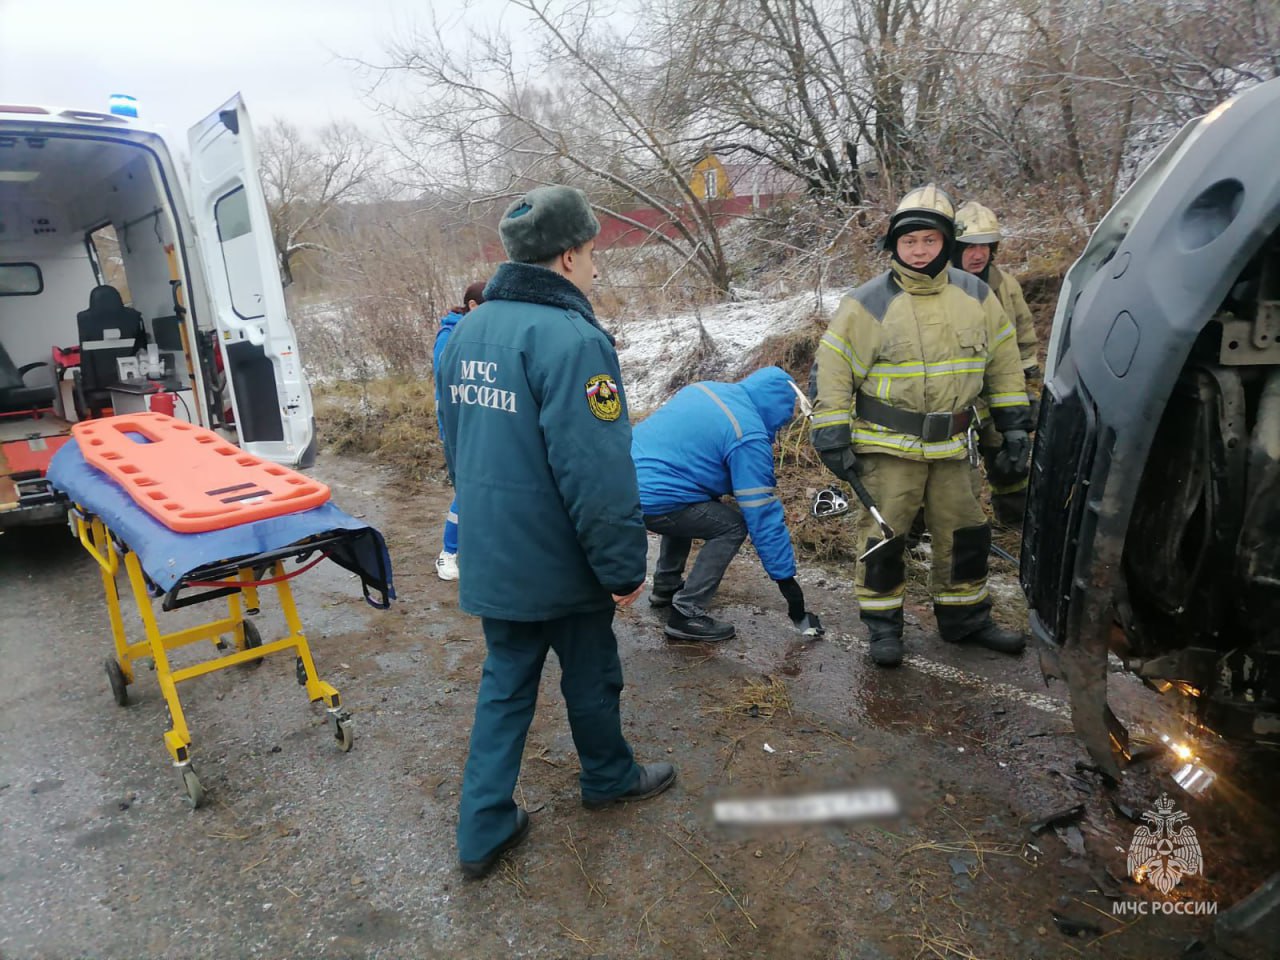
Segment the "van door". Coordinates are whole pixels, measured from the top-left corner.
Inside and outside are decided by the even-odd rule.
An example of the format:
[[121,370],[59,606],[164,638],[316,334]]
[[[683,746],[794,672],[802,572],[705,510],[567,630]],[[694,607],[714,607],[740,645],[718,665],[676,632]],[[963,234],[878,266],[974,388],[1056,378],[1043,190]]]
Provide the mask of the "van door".
[[257,157],[249,115],[239,94],[188,131],[191,156],[191,207],[225,365],[239,439],[244,450],[289,465],[310,466],[315,457],[314,418],[310,392],[300,362],[295,331],[286,310],[267,209],[258,174]]

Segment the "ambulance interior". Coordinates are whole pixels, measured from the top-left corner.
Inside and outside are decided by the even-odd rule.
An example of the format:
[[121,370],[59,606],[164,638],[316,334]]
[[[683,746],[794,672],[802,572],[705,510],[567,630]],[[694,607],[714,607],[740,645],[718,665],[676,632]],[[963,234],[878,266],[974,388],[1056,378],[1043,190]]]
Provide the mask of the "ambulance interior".
[[184,263],[175,202],[158,158],[144,144],[101,136],[26,135],[0,129],[0,503],[0,527],[4,510],[53,497],[43,486],[44,468],[77,419],[156,408],[185,420],[219,426],[226,421],[212,335],[198,328],[186,309],[188,273]]

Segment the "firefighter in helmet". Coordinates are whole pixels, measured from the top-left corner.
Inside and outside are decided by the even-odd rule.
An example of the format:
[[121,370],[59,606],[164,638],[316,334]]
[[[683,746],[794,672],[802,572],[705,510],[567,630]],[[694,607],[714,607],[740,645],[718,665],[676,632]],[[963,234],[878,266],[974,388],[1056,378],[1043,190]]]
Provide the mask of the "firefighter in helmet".
[[[995,293],[1014,326],[1024,375],[1034,411],[1039,390],[1038,341],[1031,314],[1018,281],[994,263],[999,243],[1003,238],[998,219],[991,209],[969,200],[956,210],[956,246],[952,264],[985,281]],[[991,488],[991,503],[996,519],[1003,524],[1020,527],[1024,515],[1028,476],[1000,457],[1003,439],[994,421],[985,417],[979,436],[979,448]]]
[[893,254],[890,268],[843,298],[819,344],[816,366],[817,400],[812,421],[811,440],[826,466],[841,479],[860,478],[887,523],[899,534],[887,540],[872,516],[862,521],[856,587],[861,619],[869,628],[871,660],[884,667],[898,666],[903,656],[903,607],[906,577],[903,536],[922,506],[933,540],[930,589],[941,639],[1016,654],[1026,646],[1023,634],[995,625],[986,583],[991,529],[971,487],[974,404],[983,397],[1003,435],[1003,455],[1024,469],[1030,453],[1028,400],[1013,327],[993,291],[975,276],[949,267],[954,239],[954,207],[946,193],[931,183],[908,192],[891,217],[884,247]]

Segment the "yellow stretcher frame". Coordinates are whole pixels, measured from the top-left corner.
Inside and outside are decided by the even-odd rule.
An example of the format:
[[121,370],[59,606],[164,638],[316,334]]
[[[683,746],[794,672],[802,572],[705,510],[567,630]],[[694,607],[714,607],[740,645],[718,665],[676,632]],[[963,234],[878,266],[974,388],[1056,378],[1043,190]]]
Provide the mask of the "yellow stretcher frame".
[[[170,716],[171,728],[163,734],[165,744],[180,775],[192,809],[200,807],[206,794],[191,763],[191,738],[178,693],[178,684],[193,678],[248,663],[258,663],[266,656],[288,650],[296,650],[296,675],[311,702],[324,702],[330,728],[340,749],[345,752],[352,748],[354,733],[350,712],[342,707],[340,694],[332,685],[319,679],[281,558],[272,559],[265,568],[275,587],[289,633],[284,638],[264,644],[254,623],[246,617],[259,611],[259,589],[255,573],[265,567],[250,557],[238,562],[236,588],[226,589],[227,616],[169,633],[160,632],[146,578],[136,554],[114,536],[101,519],[77,506],[69,512],[76,537],[99,566],[116,655],[106,659],[106,669],[117,705],[128,705],[127,687],[135,681],[134,661],[150,657]],[[122,562],[145,632],[144,639],[130,643],[126,634],[116,579]],[[218,657],[175,670],[169,663],[168,651],[204,640],[214,643]],[[236,651],[223,655],[225,635],[234,635]],[[298,553],[307,550],[306,545],[298,545]]]

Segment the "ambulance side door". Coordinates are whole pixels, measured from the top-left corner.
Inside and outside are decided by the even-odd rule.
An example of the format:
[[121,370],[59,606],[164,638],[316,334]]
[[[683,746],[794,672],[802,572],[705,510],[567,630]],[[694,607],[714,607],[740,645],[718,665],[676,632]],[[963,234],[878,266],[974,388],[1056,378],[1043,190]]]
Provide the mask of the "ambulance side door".
[[191,156],[190,194],[199,250],[204,266],[241,447],[259,456],[288,465],[307,466],[315,460],[314,419],[310,390],[301,365],[295,331],[288,316],[274,248],[268,211],[258,174],[257,156],[250,119],[239,94],[188,131]]

